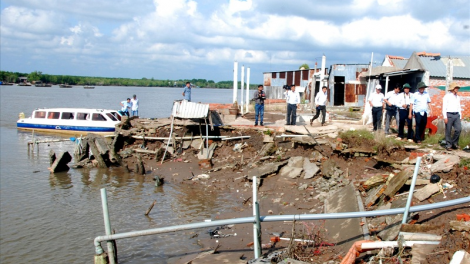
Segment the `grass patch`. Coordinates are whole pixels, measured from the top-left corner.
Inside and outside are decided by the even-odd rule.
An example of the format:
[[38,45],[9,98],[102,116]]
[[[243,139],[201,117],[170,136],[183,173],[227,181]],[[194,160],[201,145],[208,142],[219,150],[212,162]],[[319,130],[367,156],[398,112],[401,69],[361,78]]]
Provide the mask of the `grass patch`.
[[379,153],[385,153],[389,155],[393,153],[395,151],[394,150],[402,148],[405,143],[401,141],[399,141],[392,137],[386,137],[385,133],[379,132],[374,135],[374,139],[375,143],[374,149]]
[[470,167],[470,159],[468,158],[464,158],[460,160],[459,166],[462,167],[467,166],[465,167]]
[[459,145],[461,149],[465,148],[466,146],[470,146],[470,131],[462,131],[460,135],[459,141]]
[[264,135],[272,136],[273,132],[269,129],[268,129],[264,131],[263,130]]
[[424,144],[428,144],[440,146],[442,144],[440,144],[442,140],[445,140],[445,135],[436,133],[437,134],[431,135],[427,135],[423,141]]
[[361,130],[350,130],[343,132],[339,133],[339,138],[341,138],[343,142],[349,146],[349,148],[352,148],[366,146],[370,146],[374,145],[374,136],[371,132],[364,129],[359,129]]

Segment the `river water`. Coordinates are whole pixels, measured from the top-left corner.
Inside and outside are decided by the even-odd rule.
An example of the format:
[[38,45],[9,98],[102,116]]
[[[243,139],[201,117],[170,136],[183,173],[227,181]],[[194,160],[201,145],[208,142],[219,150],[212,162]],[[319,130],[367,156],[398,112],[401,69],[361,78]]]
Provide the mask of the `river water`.
[[[43,144],[33,151],[28,151],[27,142],[32,140],[32,133],[16,131],[16,123],[19,113],[24,112],[27,118],[36,107],[73,107],[119,109],[119,103],[135,93],[140,101],[139,116],[147,118],[170,117],[173,101],[182,99],[182,88],[114,87],[97,87],[93,89],[84,89],[80,86],[69,89],[59,88],[58,86],[38,88],[34,87],[0,86],[0,263],[92,263],[94,252],[93,239],[97,236],[105,234],[101,204],[100,189],[106,188],[108,195],[108,204],[112,228],[118,233],[196,222],[212,218],[219,212],[227,210],[233,206],[232,200],[223,193],[205,192],[202,188],[187,189],[168,183],[156,188],[152,182],[144,181],[144,177],[130,174],[118,168],[106,169],[72,169],[64,173],[51,174],[47,169],[49,165],[48,151],[52,149],[57,153],[64,151],[73,152],[74,145],[71,141]],[[191,230],[186,231],[121,240],[117,240],[119,263],[166,263],[171,258],[190,252],[197,252],[199,248],[194,239],[190,240]],[[227,89],[207,89],[201,88],[192,90],[192,102],[231,103],[233,90]],[[158,202],[148,218],[143,215],[154,199]],[[56,139],[62,136],[35,134],[36,139]],[[101,243],[106,251],[106,243]]]

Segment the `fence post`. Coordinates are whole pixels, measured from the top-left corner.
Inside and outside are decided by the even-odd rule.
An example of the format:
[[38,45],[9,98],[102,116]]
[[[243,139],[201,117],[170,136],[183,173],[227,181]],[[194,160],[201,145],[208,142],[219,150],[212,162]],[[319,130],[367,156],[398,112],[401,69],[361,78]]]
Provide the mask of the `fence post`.
[[[107,199],[107,193],[105,188],[101,188],[101,195],[102,203],[103,213],[105,228],[106,235],[112,235],[111,226],[109,218],[108,206]],[[108,259],[110,264],[115,264],[116,262],[115,263],[114,245],[115,241],[107,241],[108,255]]]
[[260,257],[261,253],[261,228],[260,223],[259,208],[259,204],[257,200],[257,177],[253,175],[253,214],[255,218],[255,222],[253,223],[254,253],[254,258],[256,259]]
[[419,168],[421,161],[422,157],[417,157],[416,165],[415,168],[413,176],[409,193],[405,209],[403,217],[402,224],[406,224],[409,211],[413,194]]

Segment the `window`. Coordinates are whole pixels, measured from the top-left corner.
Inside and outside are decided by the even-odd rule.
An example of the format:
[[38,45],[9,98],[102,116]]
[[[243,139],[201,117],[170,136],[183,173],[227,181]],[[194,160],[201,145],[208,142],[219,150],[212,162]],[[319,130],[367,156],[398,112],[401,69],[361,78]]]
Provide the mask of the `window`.
[[48,115],[47,119],[59,119],[60,115],[60,112],[49,112]]
[[98,113],[93,113],[92,116],[92,120],[95,121],[106,121],[106,119],[102,114]]
[[63,112],[62,115],[61,119],[74,119],[74,113],[70,112]]
[[112,114],[110,113],[106,113],[107,116],[113,121],[118,121],[116,117]]
[[121,115],[117,112],[112,112],[111,114],[115,116],[120,122],[121,120]]
[[89,113],[77,113],[77,115],[76,119],[79,120],[87,120]]
[[34,117],[37,118],[45,118],[46,114],[46,112],[44,111],[36,111]]

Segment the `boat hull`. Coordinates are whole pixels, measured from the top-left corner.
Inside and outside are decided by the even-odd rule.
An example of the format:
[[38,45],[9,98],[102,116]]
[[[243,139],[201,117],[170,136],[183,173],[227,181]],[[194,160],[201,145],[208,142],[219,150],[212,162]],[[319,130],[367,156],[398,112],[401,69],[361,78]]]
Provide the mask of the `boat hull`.
[[[40,132],[47,132],[73,134],[85,134],[89,133],[108,134],[114,134],[116,125],[120,123],[120,117],[117,111],[113,110],[106,110],[59,108],[55,109],[37,109],[33,112],[32,117],[24,118],[24,114],[20,114],[20,118],[17,122],[17,129],[22,130],[32,130]],[[80,114],[83,118],[77,118]]]

